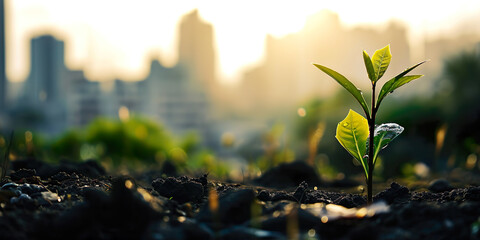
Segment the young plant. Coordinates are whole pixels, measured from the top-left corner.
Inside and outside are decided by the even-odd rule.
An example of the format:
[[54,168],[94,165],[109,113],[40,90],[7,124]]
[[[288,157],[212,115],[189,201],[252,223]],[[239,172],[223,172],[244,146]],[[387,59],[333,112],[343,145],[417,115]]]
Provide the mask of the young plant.
[[364,169],[367,186],[367,204],[372,203],[372,180],[374,167],[379,151],[383,149],[396,137],[405,129],[396,123],[388,123],[375,126],[375,120],[378,109],[381,103],[386,96],[405,84],[410,82],[423,76],[424,75],[406,75],[411,71],[426,61],[421,62],[405,70],[385,83],[381,89],[376,99],[376,85],[378,81],[384,74],[390,64],[391,58],[390,45],[375,51],[374,55],[370,58],[366,51],[363,51],[363,57],[369,79],[371,83],[372,89],[371,103],[369,108],[361,90],[359,89],[345,77],[334,70],[318,64],[313,65],[334,79],[350,93],[351,93],[360,104],[366,116],[366,118],[352,110],[350,110],[346,118],[338,124],[336,132],[336,138],[345,149],[361,164]]

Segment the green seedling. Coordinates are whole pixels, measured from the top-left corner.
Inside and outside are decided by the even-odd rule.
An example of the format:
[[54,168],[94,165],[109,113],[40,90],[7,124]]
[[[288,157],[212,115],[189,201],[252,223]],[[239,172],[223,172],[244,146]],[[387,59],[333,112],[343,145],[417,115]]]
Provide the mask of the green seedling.
[[372,180],[374,167],[379,151],[383,149],[396,137],[405,129],[396,123],[387,123],[375,126],[375,120],[378,109],[384,98],[398,88],[410,82],[423,76],[424,75],[406,75],[411,71],[427,61],[421,62],[405,70],[384,84],[376,99],[376,85],[378,81],[384,74],[390,64],[391,58],[390,45],[375,51],[374,55],[370,58],[366,51],[363,51],[363,57],[367,72],[372,88],[371,104],[369,108],[361,90],[345,77],[334,70],[318,64],[313,65],[334,79],[351,94],[360,104],[366,116],[366,118],[352,110],[350,110],[346,118],[338,124],[336,132],[336,138],[340,143],[362,166],[364,170],[367,186],[367,203],[372,204]]

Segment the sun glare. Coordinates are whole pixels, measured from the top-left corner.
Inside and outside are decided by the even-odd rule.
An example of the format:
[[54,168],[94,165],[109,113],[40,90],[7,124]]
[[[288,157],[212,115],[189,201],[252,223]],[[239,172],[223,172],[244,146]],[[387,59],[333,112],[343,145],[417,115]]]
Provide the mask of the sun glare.
[[[29,62],[29,40],[32,36],[32,32],[40,32],[46,29],[52,29],[66,37],[66,62],[69,67],[83,70],[91,80],[113,79],[121,76],[127,80],[141,79],[148,74],[148,63],[152,58],[159,59],[164,65],[173,66],[177,60],[178,22],[183,15],[197,8],[202,18],[214,26],[215,42],[217,49],[217,75],[226,82],[238,80],[240,72],[262,60],[266,34],[281,37],[301,30],[309,16],[325,9],[329,9],[339,14],[341,22],[347,26],[380,24],[394,18],[408,25],[410,41],[424,41],[417,36],[427,30],[441,32],[452,27],[453,22],[458,22],[465,17],[478,15],[480,4],[460,0],[455,5],[430,1],[413,1],[407,0],[400,3],[385,3],[379,0],[361,1],[318,1],[308,0],[299,2],[285,1],[256,1],[252,0],[238,1],[198,1],[188,0],[169,2],[147,0],[131,1],[96,0],[74,1],[48,0],[40,2],[33,0],[6,1],[7,43],[7,70],[10,80],[17,81],[25,79],[28,74]],[[110,11],[114,5],[116,11]]]

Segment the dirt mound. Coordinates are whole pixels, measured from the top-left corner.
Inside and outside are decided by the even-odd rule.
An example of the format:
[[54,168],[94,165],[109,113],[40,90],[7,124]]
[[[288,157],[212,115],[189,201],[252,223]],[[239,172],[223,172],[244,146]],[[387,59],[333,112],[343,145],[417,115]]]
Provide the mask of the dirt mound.
[[206,175],[195,178],[185,176],[156,178],[151,184],[139,185],[132,177],[111,177],[105,175],[90,177],[78,171],[60,171],[61,167],[53,166],[57,170],[44,175],[39,174],[45,166],[35,163],[36,168],[16,168],[0,188],[0,238],[9,239],[186,239],[363,239],[480,239],[480,187],[456,188],[439,192],[433,191],[416,192],[394,182],[386,189],[377,194],[373,205],[367,207],[364,195],[331,191],[327,188],[316,187],[305,180],[293,188],[275,189],[237,184],[209,181]]
[[319,186],[321,182],[319,177],[313,169],[313,168],[304,162],[300,161],[296,161],[294,162],[281,164],[277,166],[270,169],[264,173],[258,178],[254,180],[254,183],[262,186],[276,188],[284,188],[295,187],[304,182],[311,186]]

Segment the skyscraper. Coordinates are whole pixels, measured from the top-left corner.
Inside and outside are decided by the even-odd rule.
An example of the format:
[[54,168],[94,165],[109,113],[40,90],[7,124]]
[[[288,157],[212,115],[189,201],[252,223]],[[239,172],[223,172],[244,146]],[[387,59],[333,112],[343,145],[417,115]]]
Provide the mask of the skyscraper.
[[61,97],[62,82],[61,79],[66,70],[64,62],[64,42],[57,39],[49,35],[44,35],[32,39],[31,44],[31,70],[24,90],[26,100],[31,104],[53,103],[58,101]]
[[179,46],[179,63],[188,69],[191,77],[207,87],[210,91],[216,81],[215,76],[215,56],[213,36],[213,29],[212,25],[204,22],[199,18],[198,10],[195,10],[183,17],[180,27]]
[[4,111],[6,96],[6,80],[5,61],[5,19],[4,4],[4,0],[0,0],[0,112]]
[[66,103],[65,98],[65,82],[64,80],[67,70],[64,63],[64,42],[57,39],[49,35],[45,35],[31,39],[31,62],[30,73],[25,83],[20,101],[15,102],[17,108],[21,114],[17,117],[13,117],[12,124],[16,125],[22,123],[27,125],[19,127],[27,127],[33,130],[53,134],[59,133],[65,129],[65,107]]

